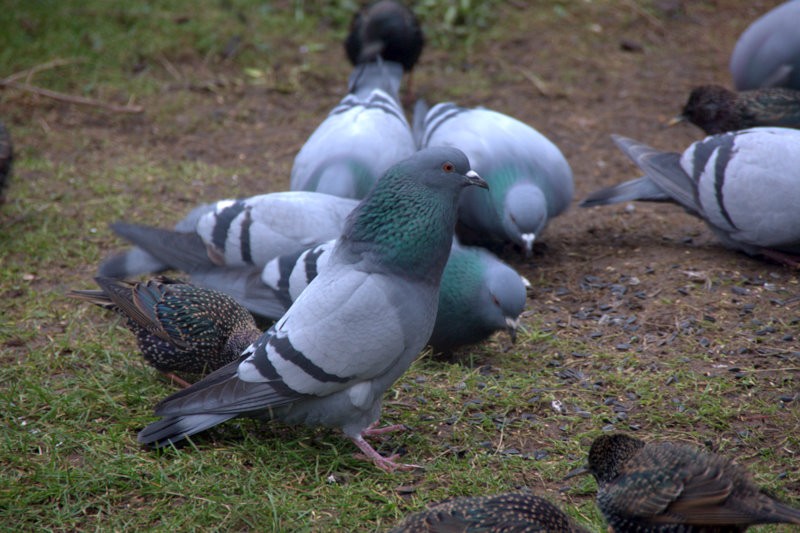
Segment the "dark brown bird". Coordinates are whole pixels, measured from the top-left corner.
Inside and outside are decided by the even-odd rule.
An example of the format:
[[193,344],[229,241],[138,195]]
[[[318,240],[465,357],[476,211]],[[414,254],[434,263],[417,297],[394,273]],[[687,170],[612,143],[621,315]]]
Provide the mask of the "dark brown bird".
[[776,127],[800,128],[800,91],[786,88],[765,88],[739,92],[732,91],[717,85],[705,85],[693,89],[680,115],[670,121],[669,126],[684,121],[688,121],[704,130],[708,134],[715,134],[757,127],[771,126]]
[[613,434],[599,436],[590,447],[586,471],[592,473],[598,484],[597,504],[612,529],[617,532],[668,533],[708,533],[741,532],[756,524],[781,523],[800,524],[800,510],[784,505],[761,491],[750,478],[745,469],[720,456],[689,445],[668,442],[648,443],[624,434]]
[[410,96],[412,81],[412,71],[420,56],[425,42],[423,31],[414,13],[402,3],[395,0],[377,0],[364,7],[354,15],[344,46],[348,58],[353,65],[375,61],[380,57],[384,60],[400,63],[409,75],[407,92]]
[[233,361],[254,341],[261,335],[251,314],[228,295],[161,276],[144,282],[136,283],[100,277],[95,279],[102,290],[71,291],[69,295],[114,311],[127,320],[126,325],[134,334],[144,359],[152,366],[183,386],[189,386],[187,382],[173,373],[205,374]]
[[527,492],[518,492],[485,497],[455,498],[435,504],[427,510],[410,516],[390,531],[392,533],[474,532],[539,533],[589,533],[586,529],[579,526],[557,507],[546,500]]
[[5,196],[4,191],[11,172],[13,160],[13,147],[11,141],[10,135],[2,122],[0,122],[0,204],[5,203]]

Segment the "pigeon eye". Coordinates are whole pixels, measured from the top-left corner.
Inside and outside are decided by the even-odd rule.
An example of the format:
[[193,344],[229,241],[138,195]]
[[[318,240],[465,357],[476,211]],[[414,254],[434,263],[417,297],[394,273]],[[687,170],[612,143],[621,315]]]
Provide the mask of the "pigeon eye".
[[455,171],[455,167],[453,163],[449,162],[445,162],[442,166],[442,170],[449,173]]

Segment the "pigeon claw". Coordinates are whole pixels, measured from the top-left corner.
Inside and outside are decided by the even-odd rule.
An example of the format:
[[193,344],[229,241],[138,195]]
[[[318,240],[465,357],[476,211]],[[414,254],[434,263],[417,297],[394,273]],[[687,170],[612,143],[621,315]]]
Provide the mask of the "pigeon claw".
[[400,463],[396,462],[400,455],[395,454],[389,457],[385,457],[381,455],[364,439],[362,435],[350,438],[361,451],[361,454],[354,454],[357,457],[374,462],[375,466],[387,472],[393,472],[399,470],[410,470],[422,468],[420,465]]

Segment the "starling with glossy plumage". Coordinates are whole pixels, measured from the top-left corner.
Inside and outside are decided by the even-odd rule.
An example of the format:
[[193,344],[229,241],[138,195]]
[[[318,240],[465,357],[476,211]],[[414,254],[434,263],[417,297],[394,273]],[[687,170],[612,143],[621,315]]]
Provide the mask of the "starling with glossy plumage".
[[155,278],[144,282],[135,283],[108,278],[99,277],[95,280],[102,289],[98,291],[72,291],[70,295],[114,311],[127,319],[126,325],[134,334],[144,359],[152,366],[180,384],[188,387],[186,382],[171,373],[206,374],[234,360],[261,334],[251,314],[228,295],[164,277]]
[[777,127],[800,128],[800,90],[784,88],[766,88],[737,92],[718,85],[705,85],[693,89],[680,115],[670,121],[670,126],[683,121],[688,121],[704,130],[708,135],[747,129],[753,127]]
[[756,486],[744,468],[723,457],[689,445],[667,442],[646,443],[623,433],[599,436],[593,443],[589,451],[587,471],[592,473],[598,484],[597,503],[612,530],[620,532],[665,533],[705,533],[740,532],[755,524],[779,523],[800,524],[800,511],[779,502],[765,493]]
[[530,533],[589,533],[577,524],[557,507],[546,500],[527,492],[516,492],[493,496],[456,498],[444,501],[434,505],[427,510],[410,516],[390,531],[390,533],[474,532],[496,533],[503,532]]

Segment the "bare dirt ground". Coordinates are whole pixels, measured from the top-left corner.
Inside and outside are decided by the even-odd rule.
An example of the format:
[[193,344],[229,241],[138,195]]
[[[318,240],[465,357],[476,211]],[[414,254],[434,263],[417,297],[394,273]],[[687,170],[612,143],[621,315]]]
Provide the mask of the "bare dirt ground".
[[[800,288],[797,271],[721,248],[703,224],[673,205],[623,205],[580,210],[576,203],[596,188],[634,177],[637,169],[611,144],[610,133],[624,134],[665,150],[681,151],[703,133],[689,124],[667,129],[661,125],[678,112],[693,86],[706,83],[730,84],[727,63],[736,38],[751,20],[780,2],[756,0],[660,1],[648,12],[632,1],[621,1],[612,8],[584,0],[558,18],[521,2],[501,4],[496,23],[504,28],[501,37],[479,44],[471,55],[454,63],[447,53],[427,47],[415,76],[417,93],[433,103],[448,98],[465,105],[483,105],[512,115],[536,127],[559,146],[574,169],[577,200],[567,213],[552,221],[530,261],[508,249],[502,256],[533,282],[525,318],[529,328],[553,332],[569,347],[561,356],[565,368],[591,376],[592,365],[584,355],[595,352],[625,353],[639,361],[630,371],[655,372],[666,358],[680,358],[701,376],[726,376],[738,383],[743,405],[731,437],[758,424],[765,441],[749,445],[774,447],[776,454],[795,453],[780,449],[787,436],[800,433],[800,332]],[[52,161],[99,165],[116,151],[145,150],[151,160],[194,161],[244,169],[235,177],[235,190],[247,195],[286,189],[293,157],[308,135],[342,96],[348,69],[338,43],[308,59],[298,50],[288,62],[271,66],[267,84],[251,84],[223,63],[173,62],[181,78],[166,84],[164,92],[143,102],[148,112],[134,116],[118,115],[21,96],[0,106],[12,132],[15,124],[42,124],[42,134],[16,140],[20,149],[46,153]],[[233,176],[191,192],[166,198],[163,219],[153,222],[168,226],[196,203],[231,196]],[[763,387],[761,400],[776,406],[770,416],[747,409],[747,380],[777,384]],[[86,271],[42,280],[42,290],[63,290],[65,284],[85,286],[96,265],[87,265]],[[121,247],[108,230],[101,228],[101,244],[108,253]],[[785,490],[800,493],[796,474]],[[28,170],[19,167],[15,180],[25,180]],[[134,201],[128,219],[138,221]],[[311,62],[311,68],[298,70],[300,62]],[[170,113],[169,121],[152,118]]]

